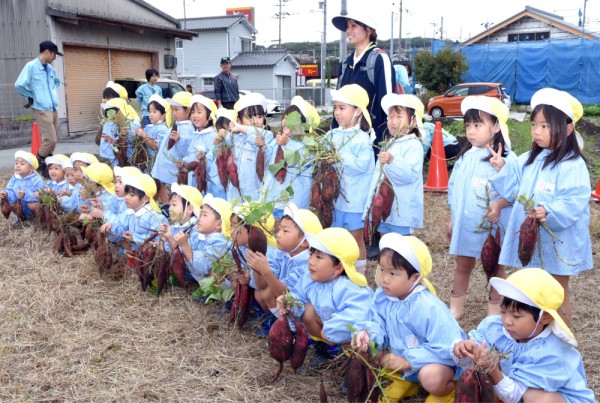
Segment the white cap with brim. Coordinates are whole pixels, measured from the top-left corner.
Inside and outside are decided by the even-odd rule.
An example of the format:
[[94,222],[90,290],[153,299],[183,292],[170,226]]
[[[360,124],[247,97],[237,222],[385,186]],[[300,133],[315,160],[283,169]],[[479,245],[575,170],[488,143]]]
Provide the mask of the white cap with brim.
[[511,275],[506,279],[496,277],[490,278],[490,285],[501,295],[528,305],[538,308],[552,316],[553,320],[550,324],[549,327],[554,334],[563,341],[576,347],[577,343],[573,334],[557,311],[564,301],[564,291],[561,285],[549,273],[542,269],[536,268],[528,268],[519,270]]
[[228,119],[233,122],[236,120],[235,112],[232,110],[223,107],[219,107],[217,111],[217,119],[221,117],[227,118]]
[[338,90],[332,90],[330,91],[332,102],[335,101],[340,102],[360,108],[364,117],[368,123],[370,127],[372,127],[372,123],[370,114],[367,108],[368,107],[369,99],[368,93],[361,87],[357,84],[350,84],[342,87]]
[[482,96],[468,96],[464,98],[461,104],[461,111],[463,115],[470,109],[482,111],[487,113],[497,118],[501,133],[505,142],[507,149],[511,149],[511,143],[507,123],[509,116],[509,109],[503,102],[496,98],[480,95]]
[[353,20],[361,23],[371,28],[376,31],[377,29],[377,23],[375,19],[371,15],[361,12],[360,15],[357,13],[350,12],[345,16],[337,16],[332,18],[332,22],[335,27],[340,31],[345,32],[347,28],[347,20]]
[[21,158],[31,165],[35,169],[37,169],[39,165],[36,157],[31,153],[25,151],[19,150],[15,152],[15,161],[16,159],[17,158]]
[[62,169],[62,165],[63,161],[60,159],[54,156],[47,156],[44,161],[47,166],[48,164],[48,166],[52,164],[59,165]]
[[80,161],[85,163],[89,165],[95,162],[98,162],[97,158],[93,155],[88,153],[79,152],[75,152],[71,154],[70,159],[71,163],[75,163],[76,161]]
[[267,110],[267,101],[264,95],[260,93],[253,92],[247,94],[243,96],[235,103],[234,107],[234,111],[238,113],[242,110],[248,107],[253,106],[261,106],[266,114]]
[[[160,212],[160,208],[157,203],[153,198],[156,192],[156,186],[153,179],[147,174],[143,174],[139,175],[129,175],[122,177],[122,183],[124,187],[129,186],[133,187],[145,193],[149,197],[149,201],[150,205],[155,211]],[[149,189],[151,185],[153,188]]]
[[387,115],[389,115],[390,108],[394,106],[398,106],[406,108],[412,108],[415,112],[415,120],[422,137],[426,134],[423,124],[424,106],[421,100],[417,96],[410,94],[395,94],[391,93],[384,96],[381,101],[382,108]]
[[[572,120],[574,125],[583,115],[583,105],[574,97],[566,92],[551,88],[543,88],[534,93],[531,99],[531,109],[534,110],[539,105],[549,105],[554,107],[567,115]],[[575,133],[580,151],[583,151],[584,145],[582,136],[575,130]]]

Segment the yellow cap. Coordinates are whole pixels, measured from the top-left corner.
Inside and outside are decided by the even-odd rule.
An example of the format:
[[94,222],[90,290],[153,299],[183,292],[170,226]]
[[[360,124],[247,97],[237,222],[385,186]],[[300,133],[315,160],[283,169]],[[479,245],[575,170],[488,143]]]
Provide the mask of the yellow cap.
[[109,88],[113,89],[119,96],[121,98],[127,101],[129,97],[128,98],[128,93],[126,89],[121,85],[112,81],[108,81],[106,87]]
[[425,243],[413,236],[403,236],[397,233],[387,233],[381,237],[379,244],[379,250],[390,249],[404,257],[421,275],[421,280],[427,287],[432,294],[436,295],[436,290],[426,277],[429,275],[432,269],[432,258],[428,248]]
[[124,186],[131,186],[137,189],[142,191],[149,197],[151,206],[155,211],[160,212],[160,208],[157,203],[154,199],[157,191],[156,184],[153,178],[145,173],[140,175],[133,175],[122,177],[122,182]]
[[480,110],[496,117],[500,126],[501,133],[507,148],[511,149],[511,143],[507,123],[509,116],[509,109],[504,103],[497,98],[485,96],[466,96],[461,103],[461,110],[463,115],[470,109]]
[[198,218],[200,214],[200,209],[203,203],[203,199],[202,195],[199,190],[195,187],[190,186],[186,185],[181,185],[174,181],[171,186],[171,192],[177,194],[191,204],[194,210],[194,213]]
[[221,217],[222,224],[221,231],[227,238],[230,238],[231,227],[231,223],[232,207],[230,203],[224,199],[215,197],[211,194],[206,194],[203,199],[203,205],[207,205],[213,209],[218,212]]
[[317,216],[312,211],[305,209],[299,209],[294,203],[290,202],[284,206],[284,216],[288,216],[296,223],[303,233],[313,234],[314,235],[323,230],[322,225],[319,220]]
[[553,333],[562,340],[574,346],[578,346],[573,334],[569,328],[560,316],[557,311],[564,301],[564,289],[557,280],[544,270],[539,268],[528,268],[519,270],[511,275],[506,279],[496,277],[490,278],[490,285],[497,290],[500,295],[504,296],[528,305],[536,307],[550,314],[554,320],[549,326]]
[[349,231],[343,228],[327,228],[314,235],[305,232],[305,237],[311,247],[333,256],[340,260],[346,274],[352,282],[360,286],[368,286],[365,276],[356,270],[355,264],[359,256],[359,248],[357,242]]
[[129,166],[123,167],[115,166],[113,170],[114,172],[114,176],[117,177],[121,177],[133,175],[141,175],[142,173],[137,167]]
[[320,116],[318,112],[314,106],[305,100],[299,95],[293,97],[290,103],[290,106],[294,105],[299,109],[304,116],[310,132],[311,132],[319,126],[320,122]]
[[29,163],[33,168],[37,170],[39,166],[39,163],[36,156],[29,152],[18,150],[15,154],[15,161],[17,157],[18,158],[21,158]]
[[54,164],[59,166],[63,169],[63,163],[64,163],[71,160],[66,155],[60,154],[54,154],[56,155],[49,156],[45,158],[45,162],[47,166],[48,165]]
[[357,84],[350,84],[342,87],[338,90],[331,90],[331,95],[332,101],[336,101],[355,106],[361,109],[363,115],[367,121],[370,127],[372,127],[372,121],[368,109],[369,97],[367,91]]
[[93,163],[86,167],[82,167],[83,174],[94,182],[99,184],[103,186],[109,193],[114,194],[115,190],[113,181],[114,179],[113,172],[110,166],[104,163],[98,162]]
[[169,103],[163,98],[157,94],[152,94],[149,99],[149,103],[155,101],[162,105],[165,110],[165,122],[168,127],[171,127],[173,122],[172,121],[172,111]]
[[420,99],[417,96],[409,94],[397,94],[391,93],[384,96],[381,101],[381,106],[385,113],[389,114],[390,107],[397,106],[408,108],[415,110],[415,117],[416,125],[422,132],[423,128],[423,124],[424,106]]
[[192,94],[186,91],[180,91],[173,95],[172,98],[168,99],[167,100],[168,103],[173,106],[185,107],[188,108],[191,106],[191,102]]

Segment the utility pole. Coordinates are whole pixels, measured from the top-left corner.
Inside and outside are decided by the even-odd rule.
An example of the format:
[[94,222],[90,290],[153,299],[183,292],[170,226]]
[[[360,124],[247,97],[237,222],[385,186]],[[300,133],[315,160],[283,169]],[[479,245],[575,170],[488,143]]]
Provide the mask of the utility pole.
[[326,104],[325,96],[326,92],[326,49],[327,43],[326,38],[327,16],[327,0],[320,1],[320,6],[322,6],[323,14],[323,31],[321,49],[321,98],[322,106]]
[[185,1],[187,0],[183,0],[183,4],[184,18],[184,30],[187,29],[187,25],[186,12],[186,6]]
[[[345,32],[341,32],[340,43],[340,51],[339,53],[340,57],[340,61],[342,64],[347,55],[347,38]],[[347,11],[347,0],[341,0],[341,16],[343,17],[347,16],[348,12]]]
[[440,30],[440,38],[442,41],[443,37],[443,16],[441,17]]
[[394,54],[394,29],[393,31],[394,23],[394,12],[392,9],[391,18],[391,30],[390,49],[390,56],[393,62]]
[[401,54],[402,46],[402,24],[403,4],[403,0],[400,0],[399,13],[399,28],[398,47],[398,51],[399,59]]
[[279,12],[278,17],[279,27],[278,43],[278,47],[281,48],[281,37],[282,19],[282,1],[284,0],[279,0]]
[[586,8],[587,0],[584,0],[583,16],[582,27],[582,32],[585,33],[585,26],[586,12]]

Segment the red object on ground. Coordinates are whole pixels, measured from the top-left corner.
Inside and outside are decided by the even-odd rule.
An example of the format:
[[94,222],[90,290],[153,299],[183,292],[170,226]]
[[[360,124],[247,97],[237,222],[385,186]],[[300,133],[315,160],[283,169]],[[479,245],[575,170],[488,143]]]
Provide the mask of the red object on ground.
[[435,129],[431,149],[431,153],[428,173],[426,185],[424,187],[425,191],[448,192],[448,171],[442,136],[442,127],[441,122],[435,122]]
[[600,201],[600,180],[599,178],[597,185],[596,190],[594,190],[591,194],[591,196],[592,198],[597,200]]
[[31,152],[34,156],[38,156],[37,155],[41,146],[41,138],[38,125],[37,122],[33,122],[32,127],[31,148]]

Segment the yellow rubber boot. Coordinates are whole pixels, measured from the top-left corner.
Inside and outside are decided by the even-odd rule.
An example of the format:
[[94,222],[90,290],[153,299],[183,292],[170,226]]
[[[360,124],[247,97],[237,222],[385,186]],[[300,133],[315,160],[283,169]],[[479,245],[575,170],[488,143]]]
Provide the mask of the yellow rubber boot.
[[387,397],[388,402],[397,402],[404,398],[413,396],[418,394],[420,389],[418,384],[408,381],[396,378],[386,377],[386,378],[391,380],[391,382],[383,391],[383,396],[380,397],[379,402],[385,402]]
[[455,394],[453,390],[451,393],[445,396],[438,396],[431,394],[429,394],[425,400],[425,403],[453,403],[455,400]]

